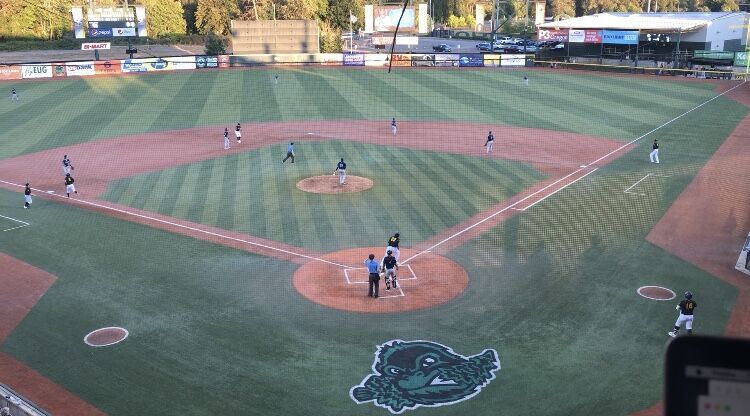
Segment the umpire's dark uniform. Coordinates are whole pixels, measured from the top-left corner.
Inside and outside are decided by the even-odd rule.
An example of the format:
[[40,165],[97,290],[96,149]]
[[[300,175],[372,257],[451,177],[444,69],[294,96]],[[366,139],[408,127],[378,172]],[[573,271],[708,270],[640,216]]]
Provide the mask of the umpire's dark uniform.
[[379,263],[375,259],[374,254],[370,254],[364,262],[368,270],[369,275],[368,282],[369,289],[368,290],[368,296],[378,298],[379,294],[379,282],[380,278],[379,273]]

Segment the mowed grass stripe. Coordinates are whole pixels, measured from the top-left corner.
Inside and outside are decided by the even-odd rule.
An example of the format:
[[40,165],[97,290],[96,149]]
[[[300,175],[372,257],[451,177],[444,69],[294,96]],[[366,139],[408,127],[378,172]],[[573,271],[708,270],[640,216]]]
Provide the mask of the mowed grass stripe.
[[342,71],[342,74],[346,76],[341,82],[329,82],[330,86],[346,99],[348,105],[356,110],[362,118],[371,120],[384,119],[392,117],[401,117],[401,112],[394,107],[377,96],[372,87],[368,88],[361,88],[359,74],[366,71]]
[[177,174],[176,170],[168,170],[158,172],[157,180],[151,182],[149,187],[145,188],[143,192],[139,194],[138,198],[142,201],[140,208],[149,211],[159,212],[159,208],[160,208],[173,177]]
[[181,192],[186,179],[186,173],[184,168],[180,170],[175,170],[175,174],[171,178],[165,189],[160,189],[162,196],[162,200],[156,211],[161,212],[170,213],[171,216],[175,216],[175,211],[178,201],[182,197]]
[[238,190],[236,184],[236,177],[239,163],[236,156],[221,158],[225,166],[223,173],[223,177],[220,188],[221,192],[218,201],[212,201],[217,208],[218,212],[217,217],[217,225],[221,228],[232,230],[235,229],[235,202]]
[[221,208],[221,204],[217,203],[221,200],[223,193],[223,186],[225,174],[225,169],[226,165],[223,160],[219,160],[213,159],[207,164],[200,164],[199,169],[203,170],[209,179],[207,186],[203,190],[197,189],[194,191],[204,193],[205,197],[202,205],[199,205],[197,210],[199,215],[195,222],[211,225],[218,225],[219,221],[219,212]]
[[159,173],[152,173],[150,174],[132,177],[124,181],[124,189],[118,201],[123,204],[137,208],[141,208],[143,206],[141,200],[138,199],[138,195],[143,192],[144,188],[149,184],[148,186],[153,186],[155,177],[159,176]]
[[282,120],[293,120],[316,119],[326,118],[320,110],[313,105],[312,95],[317,92],[313,83],[308,84],[308,78],[300,76],[296,73],[284,72],[283,81],[280,77],[279,84],[274,86],[275,99],[279,104],[279,110]]
[[175,204],[172,211],[173,215],[177,218],[190,218],[191,205],[196,202],[198,192],[205,195],[205,192],[201,192],[202,187],[198,185],[201,181],[202,176],[200,170],[195,168],[188,168],[180,170],[180,176],[184,178],[178,191],[175,197]]
[[312,94],[313,105],[319,109],[321,113],[326,115],[326,118],[341,119],[364,119],[363,115],[351,104],[350,100],[339,93],[339,91],[333,86],[341,81],[337,79],[330,80],[330,77],[321,77],[316,79],[317,83],[316,88],[320,88],[326,93],[316,94]]
[[278,87],[274,85],[271,71],[241,71],[242,83],[242,90],[246,93],[242,94],[239,102],[240,120],[251,121],[266,121],[279,120],[281,117],[279,106],[274,89]]
[[394,77],[385,76],[370,70],[358,71],[361,73],[360,84],[364,90],[371,89],[379,99],[398,111],[398,113],[391,116],[400,119],[404,118],[415,119],[439,119],[443,120],[452,119],[452,115],[441,110],[429,106],[425,107],[424,102],[420,99],[413,95],[401,90],[401,86],[394,84]]
[[155,101],[162,102],[161,111],[153,111],[143,115],[143,122],[151,122],[149,130],[160,130],[176,128],[175,121],[184,118],[192,120],[191,124],[182,127],[192,127],[196,123],[208,101],[208,97],[200,92],[206,89],[210,89],[211,84],[216,78],[202,77],[200,72],[195,72],[187,76],[176,79],[172,77],[164,77],[158,87],[160,91],[156,94],[152,91],[144,92],[149,96],[154,96]]
[[279,193],[277,197],[280,199],[281,209],[279,212],[282,216],[281,223],[281,238],[285,241],[291,242],[295,245],[301,245],[302,240],[298,232],[301,226],[295,212],[295,208],[290,194],[296,191],[296,183],[295,179],[298,169],[296,159],[294,164],[288,161],[282,165],[279,176],[274,180],[278,180],[278,189]]

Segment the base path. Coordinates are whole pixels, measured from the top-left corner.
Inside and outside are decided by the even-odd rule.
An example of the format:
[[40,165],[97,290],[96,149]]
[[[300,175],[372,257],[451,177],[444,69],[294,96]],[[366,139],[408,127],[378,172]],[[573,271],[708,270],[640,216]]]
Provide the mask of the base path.
[[[3,300],[0,304],[0,344],[4,341],[55,281],[55,276],[0,252],[0,284]],[[0,381],[53,415],[68,415],[72,416],[89,415],[95,416],[105,414],[94,407],[9,355],[0,352]]]

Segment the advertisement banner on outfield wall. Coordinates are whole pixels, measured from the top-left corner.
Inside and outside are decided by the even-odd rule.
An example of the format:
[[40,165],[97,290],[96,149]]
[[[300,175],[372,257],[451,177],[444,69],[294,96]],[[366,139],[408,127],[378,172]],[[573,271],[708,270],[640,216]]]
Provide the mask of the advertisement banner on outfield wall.
[[109,60],[107,61],[96,61],[94,65],[95,73],[96,75],[113,74],[121,74],[121,60]]
[[200,69],[207,68],[218,68],[218,57],[214,56],[195,56],[196,64],[196,68]]
[[336,53],[320,53],[319,56],[319,60],[322,65],[342,65],[342,54]]
[[65,77],[67,76],[66,69],[66,64],[64,63],[52,63],[52,66],[53,78]]
[[585,30],[584,39],[584,43],[591,43],[598,44],[602,43],[602,31],[600,30]]
[[66,62],[66,70],[67,76],[90,76],[95,75],[94,61],[90,61],[88,62]]
[[625,31],[603,30],[602,33],[602,42],[606,44],[615,44],[630,45],[634,45],[638,43],[639,31]]
[[123,60],[121,67],[123,73],[137,73],[141,72],[164,71],[173,70],[172,62],[159,58],[146,58],[144,59],[133,59]]
[[196,69],[196,59],[192,56],[185,56],[181,57],[176,57],[164,58],[171,62],[173,70],[187,70]]
[[505,55],[501,55],[501,66],[505,67],[512,66],[526,66],[526,55],[520,54],[507,54]]
[[482,54],[461,54],[459,57],[459,67],[484,67],[484,59]]
[[49,78],[53,77],[52,65],[48,64],[43,64],[39,65],[22,65],[22,75],[24,79],[41,78]]
[[344,66],[365,66],[365,58],[364,54],[359,54],[344,53],[342,56],[342,61]]
[[487,67],[497,67],[501,66],[501,55],[497,54],[484,54],[484,66]]
[[229,68],[230,66],[230,60],[229,55],[218,55],[217,59],[219,68]]
[[435,54],[435,66],[442,67],[452,67],[459,66],[460,55],[456,54]]
[[416,67],[423,66],[435,66],[435,55],[431,54],[412,54],[411,58],[412,62],[411,61],[412,66]]
[[0,65],[0,80],[16,80],[22,78],[22,68],[18,66],[4,66]]
[[405,54],[393,54],[391,60],[392,60],[391,65],[392,66],[411,66],[411,55]]
[[562,30],[558,30],[538,29],[538,41],[549,41],[568,42],[569,29]]
[[380,66],[378,67],[386,66],[387,64],[388,55],[382,54],[366,54],[365,57],[365,66]]

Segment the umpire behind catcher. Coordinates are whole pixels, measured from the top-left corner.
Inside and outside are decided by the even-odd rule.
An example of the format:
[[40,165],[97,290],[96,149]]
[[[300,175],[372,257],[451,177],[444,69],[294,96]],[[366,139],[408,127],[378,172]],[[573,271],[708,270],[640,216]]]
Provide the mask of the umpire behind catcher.
[[378,298],[379,294],[379,282],[380,278],[379,273],[379,262],[376,261],[374,254],[369,254],[368,258],[364,262],[367,268],[369,273],[368,284],[369,287],[368,292],[368,296],[371,297]]

